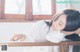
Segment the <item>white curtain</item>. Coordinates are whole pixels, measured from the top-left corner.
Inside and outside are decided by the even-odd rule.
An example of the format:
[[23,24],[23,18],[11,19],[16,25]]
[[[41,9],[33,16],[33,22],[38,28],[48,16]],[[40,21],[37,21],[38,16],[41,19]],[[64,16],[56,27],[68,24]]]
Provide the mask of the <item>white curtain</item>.
[[51,1],[53,0],[32,0],[33,11],[33,15],[51,15],[52,13],[52,5]]
[[25,5],[26,1],[25,3],[26,0],[5,0],[5,13],[10,14],[25,14]]

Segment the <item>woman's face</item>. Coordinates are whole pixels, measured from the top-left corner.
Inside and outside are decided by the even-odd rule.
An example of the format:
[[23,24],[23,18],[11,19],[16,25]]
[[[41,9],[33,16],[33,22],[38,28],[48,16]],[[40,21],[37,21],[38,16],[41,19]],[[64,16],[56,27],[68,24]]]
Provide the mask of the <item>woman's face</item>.
[[66,15],[65,14],[61,14],[60,16],[55,19],[54,20],[51,27],[53,30],[63,30],[65,28],[66,24]]

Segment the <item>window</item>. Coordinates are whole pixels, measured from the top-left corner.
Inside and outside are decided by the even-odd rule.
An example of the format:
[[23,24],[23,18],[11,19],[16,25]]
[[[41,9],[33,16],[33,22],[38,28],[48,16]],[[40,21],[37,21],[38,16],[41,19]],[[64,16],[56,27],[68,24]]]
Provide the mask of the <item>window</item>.
[[31,4],[29,5],[33,7],[29,7],[32,8],[30,10],[30,14],[31,14],[29,19],[32,20],[36,20],[47,19],[51,19],[51,18],[54,14],[56,12],[55,7],[55,0],[30,0]]
[[17,20],[15,21],[22,20],[26,20],[24,21],[31,20],[37,20],[46,19],[50,19],[54,14],[56,10],[55,9],[55,0],[0,0],[1,2],[0,10],[0,14],[1,18],[0,16],[1,20],[3,19],[8,20],[15,20],[13,21]]

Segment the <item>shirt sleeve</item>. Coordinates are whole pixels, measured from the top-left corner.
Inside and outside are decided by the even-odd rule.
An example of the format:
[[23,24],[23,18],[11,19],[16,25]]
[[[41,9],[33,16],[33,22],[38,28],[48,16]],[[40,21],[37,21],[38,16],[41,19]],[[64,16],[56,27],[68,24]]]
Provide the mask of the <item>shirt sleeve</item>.
[[37,21],[39,22],[35,22],[29,31],[26,35],[27,38],[26,39],[27,42],[36,42],[36,41],[38,38],[40,34],[41,29],[41,25],[42,21]]
[[46,39],[51,42],[56,43],[60,43],[58,42],[64,41],[64,34],[56,31],[52,32],[51,32],[47,34]]

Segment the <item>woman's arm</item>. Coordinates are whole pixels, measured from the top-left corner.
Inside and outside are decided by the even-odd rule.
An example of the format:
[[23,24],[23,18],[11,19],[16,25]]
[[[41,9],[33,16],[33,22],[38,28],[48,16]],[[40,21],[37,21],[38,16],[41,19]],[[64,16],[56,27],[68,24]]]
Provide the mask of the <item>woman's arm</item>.
[[24,41],[26,39],[26,35],[22,34],[15,34],[12,38],[11,36],[11,41],[18,41],[16,40]]
[[80,34],[80,28],[75,31],[70,32],[64,31],[61,32],[67,35],[77,33],[75,34]]
[[80,28],[75,31],[76,34],[80,34]]

